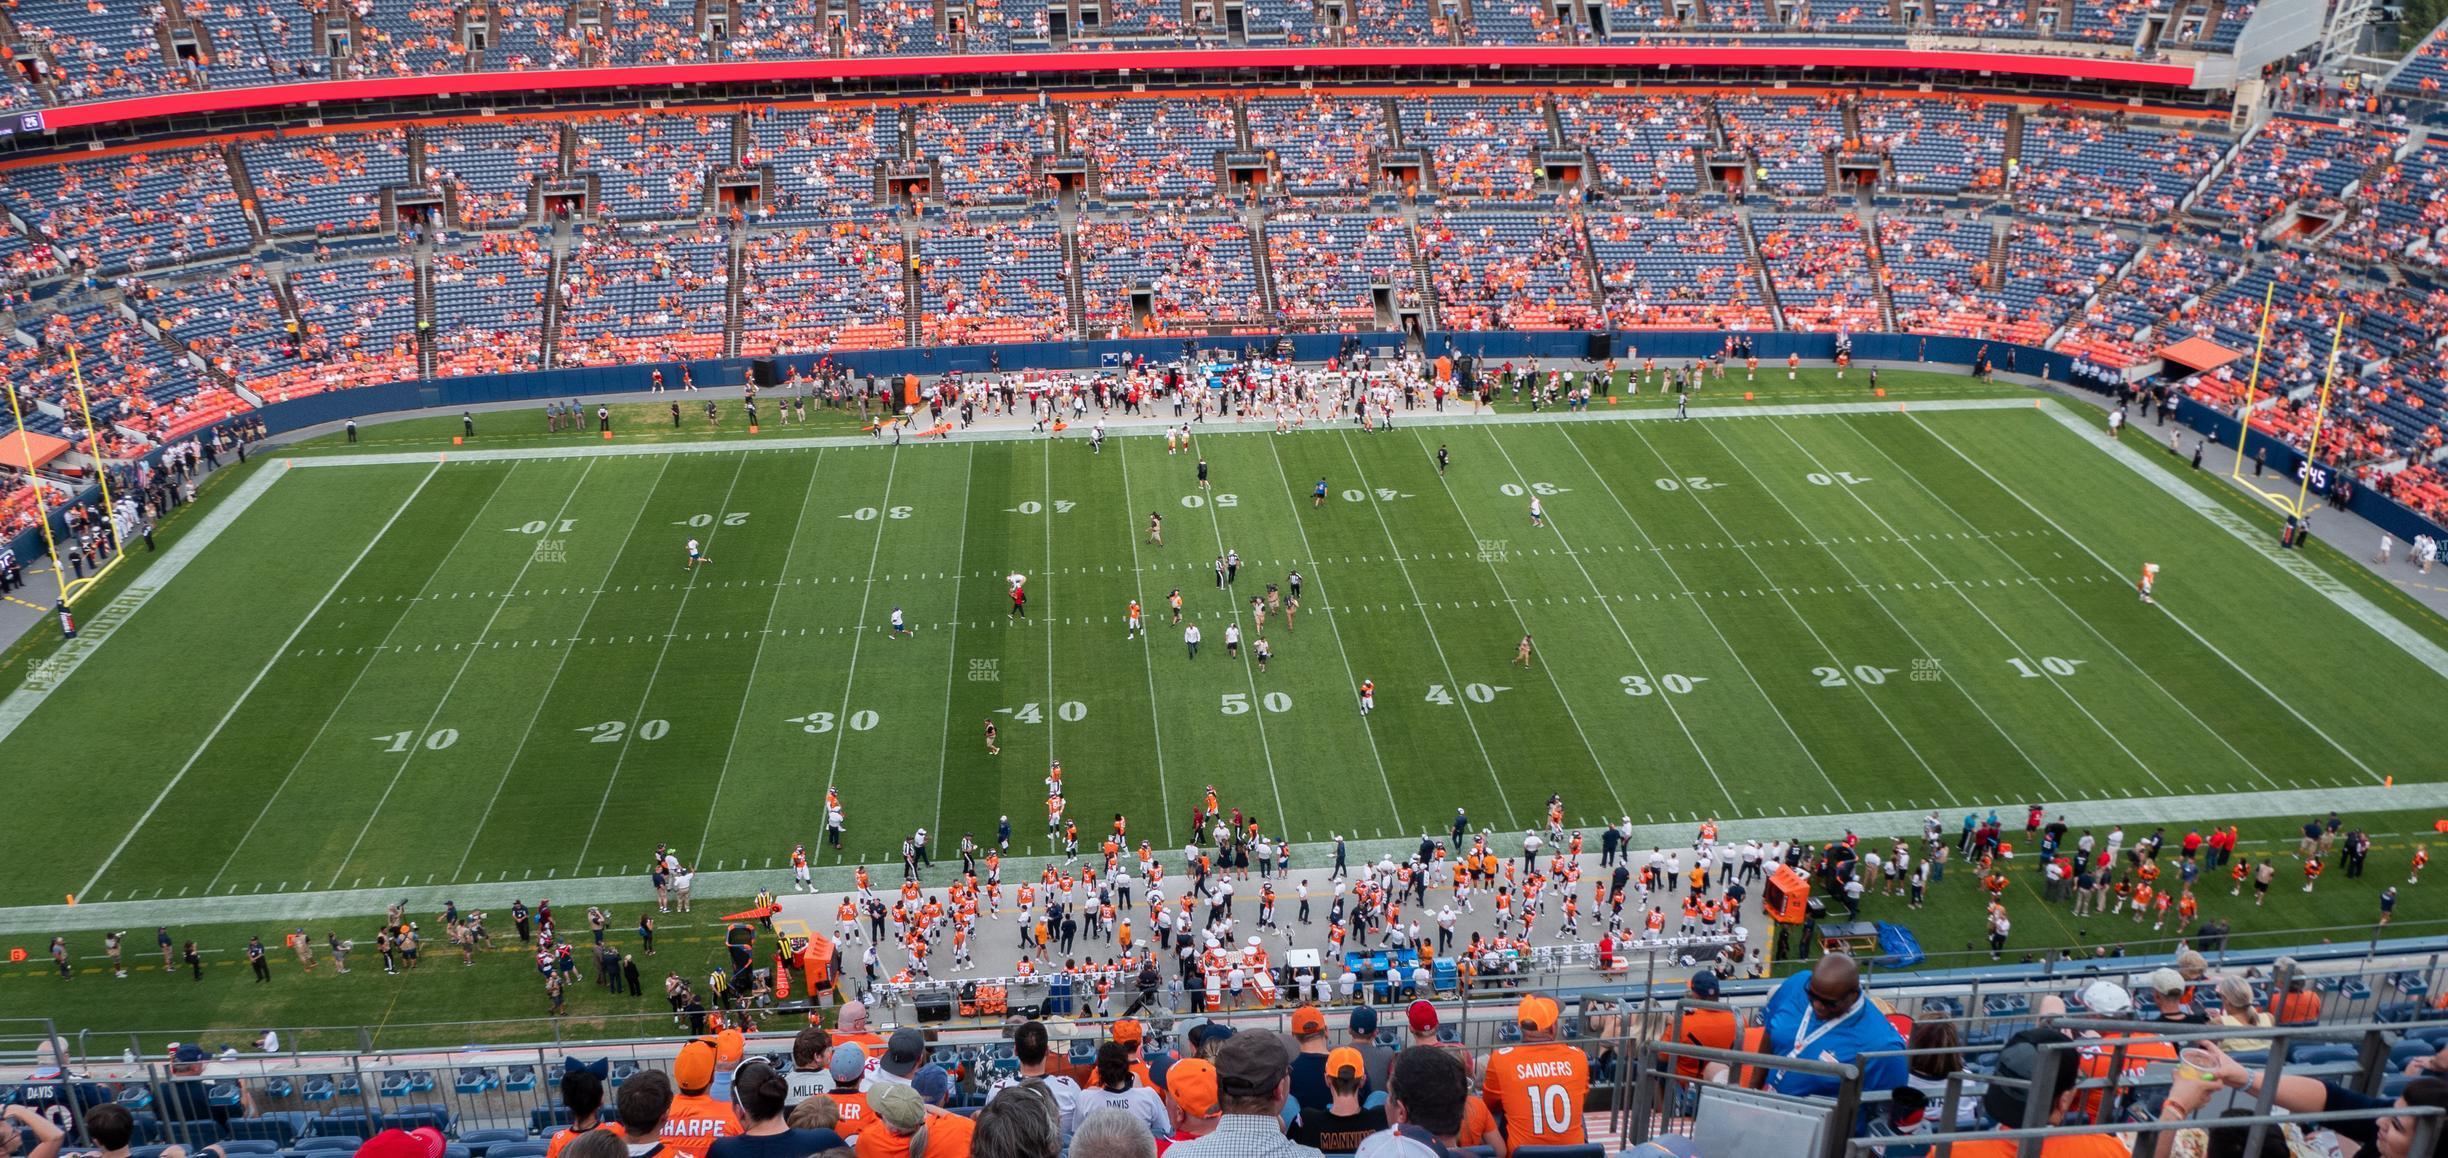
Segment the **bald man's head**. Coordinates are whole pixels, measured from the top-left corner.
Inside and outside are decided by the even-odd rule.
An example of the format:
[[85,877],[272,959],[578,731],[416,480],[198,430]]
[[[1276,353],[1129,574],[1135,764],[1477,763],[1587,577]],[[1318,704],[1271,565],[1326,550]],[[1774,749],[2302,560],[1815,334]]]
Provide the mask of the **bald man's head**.
[[1814,1013],[1821,1018],[1840,1016],[1850,1010],[1862,995],[1858,963],[1848,954],[1832,953],[1822,957],[1814,966],[1805,990]]

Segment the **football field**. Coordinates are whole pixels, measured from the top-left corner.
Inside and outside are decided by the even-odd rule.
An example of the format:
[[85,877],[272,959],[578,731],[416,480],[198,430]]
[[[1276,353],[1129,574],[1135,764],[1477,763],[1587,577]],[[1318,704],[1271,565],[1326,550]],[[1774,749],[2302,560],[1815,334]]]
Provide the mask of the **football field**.
[[[1178,849],[1205,788],[1296,842],[1443,833],[1457,809],[1502,835],[1541,821],[1554,793],[1574,826],[2158,797],[2202,797],[2207,818],[2259,790],[2448,780],[2438,761],[2402,759],[2448,685],[2436,624],[2410,625],[2221,517],[2146,430],[2115,447],[2061,406],[2019,394],[1963,404],[1848,404],[1671,421],[1659,413],[1200,436],[1194,453],[1169,454],[1160,436],[971,439],[904,445],[574,445],[487,453],[307,456],[265,463],[210,515],[221,524],[141,573],[109,638],[11,698],[0,755],[63,785],[13,800],[15,826],[43,850],[0,883],[0,904],[536,882],[640,874],[659,843],[706,871],[777,867],[804,841],[823,864],[890,864],[910,830],[988,838],[1005,815],[1025,851],[1046,852],[1043,774],[1056,759],[1089,843],[1125,813],[1131,837]],[[1251,600],[1302,575],[1298,618],[1267,615],[1268,670],[1226,653],[1227,627],[1258,636]],[[819,848],[828,785],[848,811],[846,848]],[[1205,640],[1192,659],[1166,605],[1174,590]],[[2132,584],[2145,561],[2162,565],[2155,607]],[[1011,615],[1007,575],[1026,575],[1027,615]],[[1212,568],[1228,550],[1242,561],[1228,588]],[[1133,639],[1124,618],[1136,598],[1149,628]]]

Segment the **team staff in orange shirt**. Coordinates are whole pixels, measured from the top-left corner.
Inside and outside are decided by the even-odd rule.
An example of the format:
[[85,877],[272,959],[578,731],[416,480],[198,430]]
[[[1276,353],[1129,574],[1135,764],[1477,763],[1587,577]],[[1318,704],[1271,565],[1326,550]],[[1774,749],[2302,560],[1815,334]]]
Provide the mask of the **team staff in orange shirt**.
[[1560,1009],[1554,999],[1532,994],[1521,999],[1515,1014],[1522,1040],[1520,1045],[1497,1048],[1489,1057],[1482,1098],[1497,1117],[1509,1148],[1531,1145],[1581,1145],[1587,1140],[1582,1111],[1589,1088],[1588,1058],[1578,1048],[1555,1041]]

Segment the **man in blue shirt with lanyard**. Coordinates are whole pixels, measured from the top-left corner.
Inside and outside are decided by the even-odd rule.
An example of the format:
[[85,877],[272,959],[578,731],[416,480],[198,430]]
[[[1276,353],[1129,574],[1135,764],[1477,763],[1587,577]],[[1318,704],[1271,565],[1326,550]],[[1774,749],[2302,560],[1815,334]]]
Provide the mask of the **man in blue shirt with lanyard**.
[[[1854,958],[1835,952],[1824,956],[1809,973],[1791,976],[1774,991],[1763,1011],[1764,1053],[1811,1061],[1860,1065],[1863,1069],[1861,1088],[1866,1093],[1892,1090],[1907,1083],[1907,1059],[1897,1055],[1860,1062],[1862,1054],[1903,1049],[1905,1044],[1898,1032],[1866,996]],[[1754,1068],[1749,1084],[1789,1095],[1833,1097],[1839,1089],[1838,1079],[1798,1069]]]

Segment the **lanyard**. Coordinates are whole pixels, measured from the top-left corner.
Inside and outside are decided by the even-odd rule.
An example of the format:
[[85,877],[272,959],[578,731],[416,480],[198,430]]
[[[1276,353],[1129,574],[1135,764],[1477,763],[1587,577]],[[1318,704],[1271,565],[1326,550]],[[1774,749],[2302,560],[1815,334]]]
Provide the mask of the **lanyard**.
[[1807,1007],[1789,1055],[1799,1059],[1804,1058],[1806,1051],[1823,1037],[1855,1018],[1867,1006],[1866,997],[1857,993],[1857,998],[1853,1007],[1840,1017],[1812,1028],[1813,1015]]

